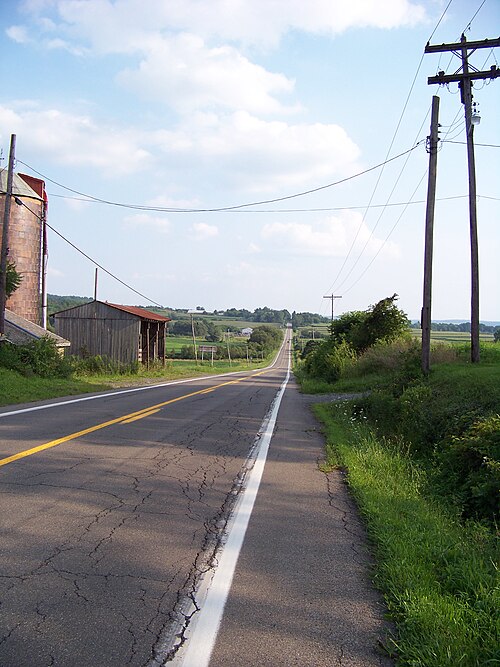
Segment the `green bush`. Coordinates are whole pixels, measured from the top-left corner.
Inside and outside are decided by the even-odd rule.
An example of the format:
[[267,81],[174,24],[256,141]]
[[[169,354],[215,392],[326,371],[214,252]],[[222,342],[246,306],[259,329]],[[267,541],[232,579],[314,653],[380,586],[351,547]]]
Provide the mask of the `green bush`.
[[500,456],[500,415],[493,415],[477,421],[460,436],[450,436],[442,442],[436,453],[436,458],[439,470],[437,477],[437,482],[441,490],[452,497],[461,509],[462,514],[465,518],[484,519],[494,524],[499,522]]
[[102,375],[121,375],[138,374],[140,365],[137,361],[126,363],[113,360],[105,355],[94,355],[96,356],[76,357],[69,357],[69,362],[74,373],[79,376]]
[[338,344],[331,339],[322,342],[313,348],[311,352],[305,358],[304,366],[307,374],[328,382],[334,382],[339,379],[345,369],[356,360],[356,354],[349,344],[344,341]]
[[71,376],[72,372],[71,363],[61,354],[54,341],[46,337],[42,337],[41,339],[17,346],[7,343],[0,344],[0,364],[5,367],[18,372],[26,376],[32,375],[36,375],[40,377],[54,377],[67,378]]

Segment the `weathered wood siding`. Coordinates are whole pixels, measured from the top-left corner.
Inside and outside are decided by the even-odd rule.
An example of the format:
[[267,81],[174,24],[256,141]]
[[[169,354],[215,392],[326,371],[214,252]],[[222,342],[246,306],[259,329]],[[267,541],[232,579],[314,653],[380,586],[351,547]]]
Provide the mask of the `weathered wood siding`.
[[87,356],[104,355],[114,360],[129,363],[139,360],[139,353],[141,322],[140,318],[108,306],[101,302],[91,302],[54,315],[56,333],[71,342],[70,353],[80,356]]

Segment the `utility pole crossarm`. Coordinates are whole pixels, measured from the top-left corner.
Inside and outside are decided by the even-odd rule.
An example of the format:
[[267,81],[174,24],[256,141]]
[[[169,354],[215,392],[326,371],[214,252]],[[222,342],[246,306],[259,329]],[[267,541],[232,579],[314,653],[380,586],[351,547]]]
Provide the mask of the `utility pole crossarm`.
[[[440,71],[437,76],[428,78],[428,85],[458,82],[461,94],[461,101],[464,106],[467,144],[467,153],[469,181],[469,210],[471,253],[471,361],[475,363],[480,362],[479,318],[479,269],[476,194],[476,180],[473,133],[474,135],[473,98],[472,89],[474,80],[494,79],[500,75],[500,70],[495,64],[487,71],[479,71],[469,63],[469,56],[477,50],[487,48],[491,49],[500,46],[500,38],[468,42],[463,33],[459,43],[435,45],[426,44],[425,53],[434,53],[451,52],[461,60],[461,68],[452,75],[445,75],[444,71]],[[425,371],[426,363],[423,357],[423,367]]]
[[489,70],[481,71],[473,71],[466,74],[462,73],[458,73],[450,75],[445,75],[444,72],[439,72],[438,75],[432,77],[428,77],[428,85],[437,84],[443,84],[455,82],[461,82],[465,80],[483,80],[487,78],[496,78],[500,76],[500,69],[495,64]]
[[[464,42],[458,42],[458,43],[435,45],[427,44],[423,53],[437,53],[453,51],[459,51],[464,47]],[[465,42],[467,50],[474,50],[482,48],[491,48],[500,46],[500,36],[499,38]]]

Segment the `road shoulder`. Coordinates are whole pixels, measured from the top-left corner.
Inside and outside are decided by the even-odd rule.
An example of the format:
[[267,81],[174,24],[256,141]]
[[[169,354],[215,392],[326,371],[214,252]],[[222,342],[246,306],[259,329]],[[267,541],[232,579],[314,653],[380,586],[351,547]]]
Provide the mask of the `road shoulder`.
[[210,667],[227,667],[237,665],[285,667],[316,667],[338,665],[345,667],[388,667],[394,663],[382,653],[380,645],[391,628],[383,618],[385,610],[381,596],[374,588],[370,578],[372,562],[364,529],[340,471],[325,474],[317,467],[323,456],[324,438],[310,408],[311,399],[300,394],[292,379],[282,403],[263,478],[238,563],[211,661]]

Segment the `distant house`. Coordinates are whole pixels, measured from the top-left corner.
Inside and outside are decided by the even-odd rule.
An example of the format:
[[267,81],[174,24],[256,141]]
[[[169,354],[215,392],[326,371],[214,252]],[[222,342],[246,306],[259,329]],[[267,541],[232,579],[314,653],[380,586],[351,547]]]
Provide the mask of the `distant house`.
[[58,312],[53,314],[56,333],[71,341],[71,353],[78,356],[93,356],[100,355],[124,363],[141,362],[146,365],[153,360],[165,361],[165,342],[166,326],[170,319],[142,308],[115,304],[94,300],[94,301]]
[[23,345],[40,339],[45,337],[53,341],[57,347],[62,351],[70,346],[70,341],[45,329],[40,326],[13,312],[6,308],[5,313],[5,340],[17,345]]
[[243,328],[241,331],[241,335],[243,336],[250,337],[253,332],[253,328],[247,327],[248,328]]

